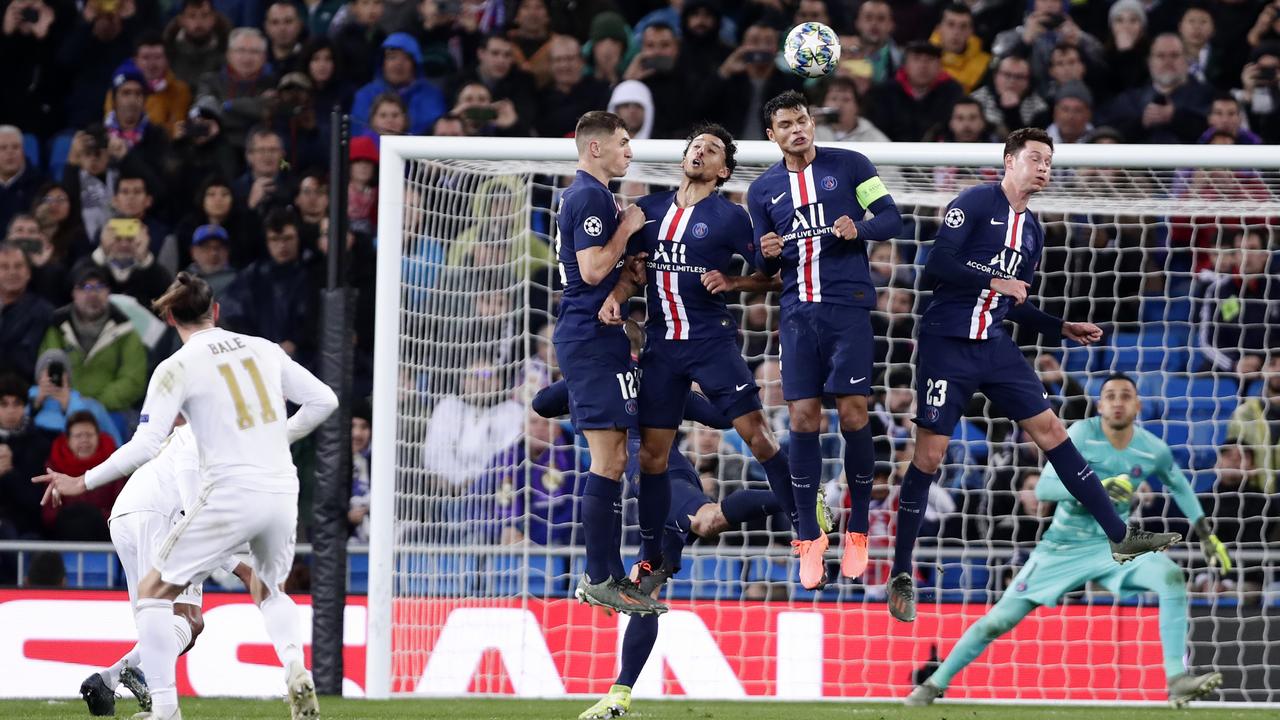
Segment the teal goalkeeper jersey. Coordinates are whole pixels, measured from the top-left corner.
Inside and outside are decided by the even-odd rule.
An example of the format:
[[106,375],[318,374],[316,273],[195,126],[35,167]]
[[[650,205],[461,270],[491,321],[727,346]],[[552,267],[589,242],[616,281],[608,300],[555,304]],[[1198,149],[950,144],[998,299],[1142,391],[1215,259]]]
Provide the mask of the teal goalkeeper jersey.
[[[1136,425],[1130,444],[1124,449],[1116,449],[1106,437],[1101,426],[1102,419],[1096,416],[1073,424],[1067,432],[1100,480],[1123,474],[1129,476],[1135,488],[1146,478],[1154,476],[1159,479],[1192,525],[1204,514],[1196,495],[1182,470],[1174,460],[1168,445],[1148,431]],[[1043,537],[1044,541],[1068,544],[1091,542],[1108,542],[1105,534],[1092,516],[1066,489],[1052,465],[1047,465],[1036,488],[1037,499],[1058,504],[1051,524]],[[1126,510],[1121,516],[1128,518]]]

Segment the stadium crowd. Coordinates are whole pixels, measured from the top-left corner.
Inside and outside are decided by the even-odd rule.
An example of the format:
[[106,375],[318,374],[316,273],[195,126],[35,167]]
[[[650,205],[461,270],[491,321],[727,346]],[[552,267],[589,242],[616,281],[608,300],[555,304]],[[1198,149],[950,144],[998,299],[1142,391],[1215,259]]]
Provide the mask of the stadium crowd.
[[[700,119],[719,122],[741,139],[765,139],[761,105],[782,90],[801,89],[811,98],[820,141],[988,142],[1024,125],[1044,126],[1058,143],[1280,144],[1280,3],[1252,1],[924,0],[483,0],[7,0],[0,46],[0,372],[0,539],[106,539],[105,519],[119,482],[57,512],[42,508],[28,479],[46,467],[74,474],[94,465],[131,434],[151,367],[174,351],[178,339],[148,308],[179,269],[195,272],[214,286],[225,327],[271,339],[306,366],[315,362],[328,229],[330,110],[337,106],[352,116],[347,281],[361,292],[356,324],[357,396],[370,394],[379,137],[388,134],[564,137],[585,110],[617,111],[635,138],[682,138]],[[1144,349],[1145,336],[1159,332],[1160,360],[1138,360],[1134,369],[1213,374],[1213,413],[1202,419],[1188,408],[1183,425],[1206,419],[1216,430],[1179,458],[1193,469],[1212,515],[1237,530],[1218,533],[1241,544],[1280,539],[1280,288],[1274,232],[1265,218],[1140,217],[1114,214],[1046,217],[1049,234],[1039,295],[1047,311],[1100,323]],[[523,409],[530,367],[543,383],[555,377],[548,324],[536,327],[533,358],[479,357],[463,362],[465,381],[436,389],[412,426],[421,431],[423,468],[439,478],[441,494],[483,489],[493,516],[522,521],[480,527],[490,539],[572,542],[574,477],[583,460],[566,430]],[[953,470],[931,500],[929,522],[941,537],[1031,541],[1046,517],[1032,494],[1038,463],[1011,425],[989,421],[979,403],[952,446]],[[451,271],[511,265],[535,290],[478,301],[467,318],[500,324],[524,302],[539,310],[552,307],[555,288],[544,198],[524,217],[501,203],[516,191],[500,180],[476,191],[469,226],[437,238],[428,273],[414,278],[425,292],[449,286]],[[879,534],[888,538],[895,479],[910,456],[910,378],[916,274],[930,230],[922,220],[897,241],[872,248],[872,272],[883,287],[875,319],[883,388],[872,401],[881,462],[875,508],[885,508]],[[776,430],[787,428],[779,384],[776,299],[758,293],[739,298],[742,341]],[[763,481],[736,434],[701,428],[684,439],[712,497]],[[842,61],[832,77],[807,83],[785,71],[778,49],[788,28],[805,20],[830,24],[841,37]],[[1045,352],[1034,360],[1065,419],[1084,418],[1091,403],[1081,372],[1102,369],[1108,356]],[[351,525],[357,541],[368,538],[368,408],[358,411]],[[1149,421],[1167,420],[1176,391],[1150,383]],[[1141,511],[1151,522],[1176,524],[1176,512],[1152,494]],[[1185,194],[1203,193],[1214,178],[1196,173],[1180,179]],[[296,448],[306,498],[310,447]],[[1265,183],[1232,178],[1273,200]],[[1083,178],[1100,186],[1121,181],[1100,175]],[[836,506],[843,482],[829,477]]]

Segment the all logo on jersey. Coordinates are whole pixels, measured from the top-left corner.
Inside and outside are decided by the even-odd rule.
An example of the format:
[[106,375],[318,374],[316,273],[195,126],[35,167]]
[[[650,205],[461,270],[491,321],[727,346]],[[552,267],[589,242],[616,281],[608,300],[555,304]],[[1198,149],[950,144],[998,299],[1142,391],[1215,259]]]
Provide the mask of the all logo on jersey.
[[678,265],[682,265],[686,264],[687,245],[678,241],[674,242],[660,241],[651,262],[658,263],[665,263]]
[[709,227],[705,223],[699,222],[693,226],[691,231],[694,237],[700,239],[706,237],[709,231]]
[[957,207],[949,209],[944,218],[944,223],[951,228],[958,228],[965,222],[965,214],[962,209]]
[[603,232],[603,224],[600,218],[596,216],[590,216],[583,221],[583,229],[589,236],[597,237]]
[[822,203],[816,203],[795,209],[791,229],[792,233],[798,230],[810,231],[824,228],[827,226],[824,207]]
[[1004,246],[998,254],[990,259],[988,264],[992,269],[1000,271],[1012,277],[1017,277],[1023,258],[1022,254]]
[[821,181],[821,186],[824,190],[831,191],[835,190],[838,184],[837,179],[833,176],[827,175]]

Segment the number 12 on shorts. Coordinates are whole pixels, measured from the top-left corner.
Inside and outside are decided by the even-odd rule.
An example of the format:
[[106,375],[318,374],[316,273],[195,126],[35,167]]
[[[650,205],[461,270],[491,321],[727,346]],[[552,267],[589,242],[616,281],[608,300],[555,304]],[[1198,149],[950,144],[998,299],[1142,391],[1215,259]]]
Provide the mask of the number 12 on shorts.
[[948,381],[944,379],[940,380],[926,379],[927,384],[925,402],[931,406],[938,407],[945,406]]
[[615,374],[617,380],[620,388],[622,399],[627,400],[636,399],[638,396],[637,377],[634,371],[624,373],[620,372]]

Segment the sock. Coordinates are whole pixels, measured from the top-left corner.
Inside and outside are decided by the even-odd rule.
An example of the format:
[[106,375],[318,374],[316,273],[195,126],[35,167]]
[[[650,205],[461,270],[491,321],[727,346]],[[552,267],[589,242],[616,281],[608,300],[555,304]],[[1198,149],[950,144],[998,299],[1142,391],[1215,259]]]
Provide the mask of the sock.
[[656,566],[662,557],[662,545],[663,529],[671,502],[671,490],[668,472],[650,474],[641,473],[639,477],[638,517],[641,542],[641,559],[650,561]]
[[772,490],[739,490],[727,496],[721,503],[721,510],[730,526],[731,530],[742,523],[755,519],[763,519],[779,511],[782,507]]
[[848,532],[868,533],[869,505],[873,483],[875,457],[873,440],[871,428],[869,424],[857,431],[841,431],[845,443],[844,468],[851,499],[851,512],[848,525]]
[[171,626],[178,643],[179,656],[185,651],[192,640],[192,629],[190,624],[185,617],[174,615],[171,622]]
[[908,468],[899,492],[895,542],[895,554],[891,572],[891,577],[903,572],[911,573],[913,569],[912,560],[915,545],[925,513],[929,489],[936,474],[928,474],[920,470],[912,463]]
[[1023,599],[1014,599],[1006,595],[988,613],[967,629],[950,653],[929,679],[937,687],[945,690],[954,676],[975,659],[996,639],[1011,629],[1035,608],[1035,604]]
[[624,636],[622,651],[621,669],[615,684],[633,687],[647,660],[656,641],[658,633],[658,615],[632,616],[629,620]]
[[113,665],[99,672],[107,686],[110,690],[116,688],[119,684],[120,673],[126,666],[135,668],[139,667],[141,654],[138,645],[135,645],[127,654],[122,657]]
[[772,457],[760,463],[764,470],[773,493],[781,510],[785,512],[791,522],[793,528],[797,527],[798,519],[795,506],[794,493],[791,483],[791,476],[790,467],[786,457],[782,452],[776,452]]
[[620,543],[619,526],[615,518],[615,511],[620,515],[622,483],[589,472],[585,481],[581,503],[581,510],[586,559],[586,572],[589,583],[598,583],[609,577],[611,568],[621,564],[620,557],[612,560],[610,556],[618,556]]
[[1046,458],[1053,466],[1066,489],[1091,513],[1111,541],[1117,542],[1123,539],[1127,530],[1125,523],[1115,510],[1107,493],[1102,486],[1100,480],[1071,440],[1068,439],[1055,448],[1045,451]]
[[287,673],[293,663],[303,664],[303,648],[302,629],[297,606],[289,596],[281,592],[275,592],[266,598],[259,606],[267,633],[275,649],[281,664]]
[[1165,673],[1168,680],[1187,671],[1185,663],[1187,640],[1188,618],[1188,599],[1181,570],[1175,570],[1176,579],[1165,580],[1159,594],[1158,619]]
[[612,510],[612,528],[609,536],[613,545],[617,550],[609,553],[607,575],[616,578],[628,577],[629,573],[623,562],[620,550],[624,530],[623,503],[620,495]]
[[800,432],[792,430],[790,438],[789,461],[796,516],[796,533],[800,540],[814,540],[821,534],[816,517],[817,491],[821,481],[822,463],[822,456],[818,432]]
[[176,680],[176,661],[181,648],[177,646],[177,639],[172,629],[173,603],[170,599],[144,598],[136,602],[136,620],[139,637],[138,643],[142,669],[147,677],[147,682],[153,701],[153,712],[158,716],[163,716],[177,707]]

